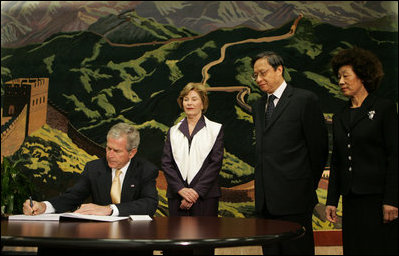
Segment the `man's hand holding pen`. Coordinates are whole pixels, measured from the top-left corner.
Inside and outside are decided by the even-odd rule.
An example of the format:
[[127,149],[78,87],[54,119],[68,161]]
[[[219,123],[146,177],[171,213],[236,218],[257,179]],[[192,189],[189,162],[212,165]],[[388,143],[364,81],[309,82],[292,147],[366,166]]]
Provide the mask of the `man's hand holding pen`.
[[31,196],[30,198],[25,201],[23,205],[23,213],[26,215],[36,215],[45,213],[46,207],[45,203],[32,200]]

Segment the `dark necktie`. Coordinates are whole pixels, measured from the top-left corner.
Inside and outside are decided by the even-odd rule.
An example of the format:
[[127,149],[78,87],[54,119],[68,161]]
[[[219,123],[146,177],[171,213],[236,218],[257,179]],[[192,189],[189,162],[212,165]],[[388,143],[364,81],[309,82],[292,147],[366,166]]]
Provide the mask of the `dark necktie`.
[[267,110],[266,108],[265,117],[265,125],[266,127],[268,123],[271,119],[272,114],[275,108],[274,101],[274,100],[276,97],[275,95],[271,94],[268,99]]

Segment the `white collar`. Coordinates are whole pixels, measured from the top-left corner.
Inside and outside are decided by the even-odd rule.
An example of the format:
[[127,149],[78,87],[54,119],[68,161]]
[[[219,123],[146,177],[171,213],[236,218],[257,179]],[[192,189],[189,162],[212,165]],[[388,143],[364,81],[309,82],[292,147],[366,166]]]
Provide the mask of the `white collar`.
[[[125,166],[124,166],[120,169],[122,172],[121,176],[122,175],[124,175],[126,173],[131,161],[131,159],[130,159]],[[116,168],[113,168],[112,171],[114,173],[116,172]]]
[[[287,86],[287,84],[285,80],[283,80],[283,83],[272,93],[275,97],[276,96],[277,99],[280,99],[284,91]],[[272,94],[268,94],[268,98],[270,95]]]
[[221,124],[208,120],[204,115],[205,125],[193,137],[190,147],[188,139],[179,128],[182,123],[182,121],[178,124],[172,127],[170,131],[170,140],[173,157],[183,180],[190,184],[199,171],[214,145],[221,128]]

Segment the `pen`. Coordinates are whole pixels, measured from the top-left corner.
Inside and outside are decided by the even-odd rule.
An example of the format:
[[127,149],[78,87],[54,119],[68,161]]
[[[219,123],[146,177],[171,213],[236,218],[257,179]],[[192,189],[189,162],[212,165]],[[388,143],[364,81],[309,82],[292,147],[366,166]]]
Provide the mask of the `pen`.
[[30,204],[31,209],[32,207],[32,214],[33,212],[33,205],[32,196],[29,196]]

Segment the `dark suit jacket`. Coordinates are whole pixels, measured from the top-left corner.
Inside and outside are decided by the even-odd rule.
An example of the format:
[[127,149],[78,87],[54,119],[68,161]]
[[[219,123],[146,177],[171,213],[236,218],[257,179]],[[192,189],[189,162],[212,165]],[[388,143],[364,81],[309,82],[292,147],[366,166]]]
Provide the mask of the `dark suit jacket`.
[[333,120],[333,149],[329,182],[327,204],[337,206],[340,194],[345,195],[351,192],[358,194],[383,194],[384,203],[398,207],[398,121],[397,106],[392,102],[388,100],[380,98],[370,94],[364,101],[351,120],[350,107],[350,102],[339,112],[334,115]]
[[323,114],[320,108],[317,97],[314,93],[287,85],[274,111],[271,119],[267,127],[265,127],[265,106],[267,99],[267,94],[253,105],[253,119],[255,124],[256,144],[255,191],[255,206],[257,214],[261,214],[266,207],[271,214],[280,215],[298,214],[311,211],[317,202],[316,190],[328,156],[328,135]]
[[[158,175],[158,167],[149,162],[136,156],[131,159],[131,162],[128,168],[123,182],[121,196],[121,203],[116,205],[118,208],[120,216],[125,216],[137,214],[140,215],[153,215],[157,209],[158,201],[158,193],[156,187],[156,179]],[[87,163],[83,172],[80,178],[74,186],[70,188],[64,193],[58,197],[49,200],[56,210],[56,212],[60,212],[73,211],[80,205],[91,195],[93,204],[104,205],[112,204],[110,195],[110,191],[112,182],[112,171],[109,167],[105,158],[101,158]]]

